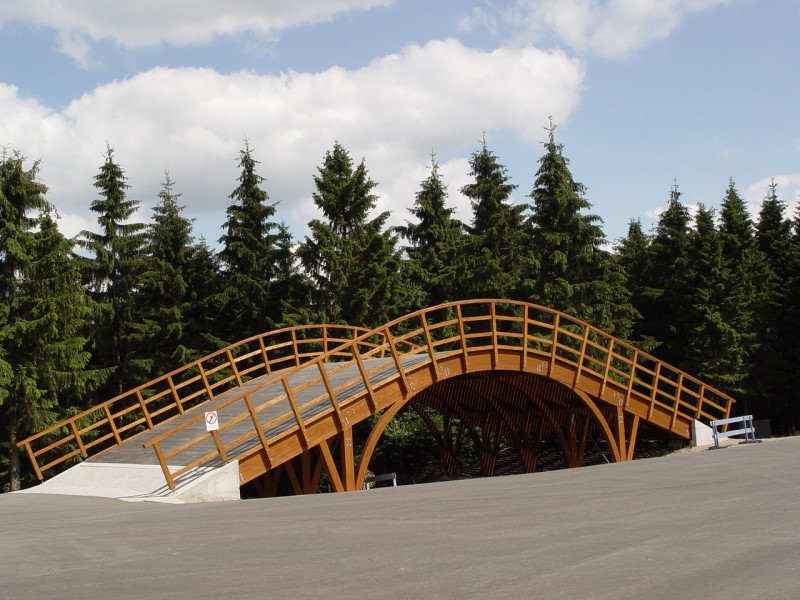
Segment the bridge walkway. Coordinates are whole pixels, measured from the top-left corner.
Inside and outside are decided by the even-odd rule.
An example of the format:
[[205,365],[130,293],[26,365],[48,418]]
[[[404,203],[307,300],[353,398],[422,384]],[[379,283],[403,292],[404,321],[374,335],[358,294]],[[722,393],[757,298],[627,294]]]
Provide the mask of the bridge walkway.
[[[281,389],[267,385],[288,373],[288,381],[292,387],[302,389],[294,399],[305,407],[299,412],[306,422],[332,406],[324,397],[325,387],[317,378],[317,369],[286,369],[255,378],[175,417],[163,425],[140,434],[89,458],[87,462],[153,465],[160,464],[152,445],[153,441],[163,437],[165,429],[176,432],[163,439],[160,450],[168,456],[199,438],[207,438],[180,451],[181,463],[190,464],[216,452],[213,438],[207,435],[205,419],[198,419],[199,415],[212,411],[217,412],[218,423],[223,426],[218,435],[227,455],[241,455],[260,446],[259,437],[251,436],[254,426],[251,420],[240,419],[242,415],[248,413],[247,398],[255,406],[259,407],[258,416],[261,423],[270,423],[269,427],[262,429],[266,438],[270,439],[288,431],[296,426],[290,403]],[[345,398],[364,391],[365,387],[358,379],[357,365],[349,365],[342,369],[338,363],[327,363],[324,368],[331,373],[329,381],[344,392]],[[392,359],[366,359],[363,364],[371,372],[370,381],[375,384],[387,377],[397,376],[398,371]],[[404,359],[403,364],[407,367],[421,360],[417,357]],[[170,465],[174,469],[181,469],[182,465]],[[202,462],[222,462],[212,459]]]

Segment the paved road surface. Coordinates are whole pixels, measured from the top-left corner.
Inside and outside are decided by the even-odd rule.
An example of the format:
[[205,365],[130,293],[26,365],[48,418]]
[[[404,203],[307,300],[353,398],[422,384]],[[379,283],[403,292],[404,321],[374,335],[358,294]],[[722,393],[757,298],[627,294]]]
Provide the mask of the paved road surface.
[[78,497],[12,494],[0,497],[0,599],[89,598],[141,599],[352,598],[518,598],[665,599],[800,598],[800,442],[800,438],[565,471],[374,490],[366,492],[206,504],[167,505]]

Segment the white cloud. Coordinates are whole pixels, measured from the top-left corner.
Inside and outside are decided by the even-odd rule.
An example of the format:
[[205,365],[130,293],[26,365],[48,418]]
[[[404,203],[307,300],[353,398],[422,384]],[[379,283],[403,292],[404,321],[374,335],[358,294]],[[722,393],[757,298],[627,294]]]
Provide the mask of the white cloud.
[[644,214],[645,217],[657,223],[662,213],[665,211],[665,207],[660,206],[650,210],[647,210]]
[[66,237],[71,238],[75,237],[82,231],[98,231],[97,220],[85,214],[65,213],[59,213],[59,229]]
[[249,32],[270,38],[282,30],[300,25],[326,21],[343,12],[368,9],[390,5],[394,0],[305,0],[299,1],[273,0],[237,0],[233,2],[222,2],[218,0],[138,0],[134,2],[120,2],[104,0],[71,0],[67,2],[53,2],[49,0],[0,0],[0,22],[23,21],[57,30],[61,41],[60,50],[75,59],[79,65],[91,64],[90,43],[108,39],[126,48],[140,48],[165,43],[181,46],[205,43],[216,37]]
[[800,204],[800,171],[799,173],[785,174],[764,178],[746,187],[742,195],[746,200],[753,219],[757,221],[762,202],[768,196],[770,183],[774,182],[777,186],[776,191],[777,197],[787,205],[787,218],[793,218]]
[[[565,123],[579,101],[584,74],[584,64],[558,51],[547,52],[533,48],[502,49],[491,52],[472,51],[453,39],[412,46],[353,71],[335,67],[319,73],[290,72],[277,75],[258,75],[247,71],[223,75],[207,68],[153,69],[130,78],[105,84],[75,100],[59,113],[19,94],[15,87],[0,84],[0,144],[7,144],[34,159],[41,158],[41,178],[50,188],[49,198],[63,214],[75,219],[88,215],[88,206],[96,196],[92,180],[103,160],[107,141],[115,148],[117,161],[125,169],[131,186],[128,197],[153,205],[166,169],[170,172],[189,216],[221,226],[238,173],[235,162],[247,136],[273,202],[278,202],[278,214],[298,233],[315,213],[311,197],[316,168],[337,139],[358,162],[363,156],[381,198],[379,209],[391,208],[395,224],[406,220],[431,150],[448,160],[441,166],[450,184],[451,203],[464,207],[458,192],[469,170],[463,157],[475,149],[482,132],[486,130],[491,148],[492,135],[503,130],[530,142],[536,152],[548,114]],[[219,237],[219,228],[203,232],[211,242]]]
[[665,38],[686,18],[692,14],[726,4],[731,0],[518,0],[506,16],[511,23],[516,24],[523,30],[521,37],[528,43],[538,43],[552,37],[579,52],[610,58],[622,58],[656,40]]
[[469,32],[478,29],[484,29],[493,33],[497,32],[498,28],[497,18],[495,14],[476,6],[472,8],[470,12],[460,18],[457,23],[457,30],[461,32]]

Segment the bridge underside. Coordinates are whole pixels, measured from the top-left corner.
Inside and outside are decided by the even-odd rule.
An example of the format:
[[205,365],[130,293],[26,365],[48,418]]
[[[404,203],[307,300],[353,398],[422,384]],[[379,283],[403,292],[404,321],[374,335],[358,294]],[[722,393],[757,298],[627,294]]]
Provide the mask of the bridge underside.
[[[512,371],[481,371],[454,377],[435,383],[402,402],[398,402],[372,419],[372,427],[343,430],[339,435],[252,479],[251,492],[261,497],[289,493],[299,494],[316,493],[321,490],[342,491],[361,489],[364,475],[369,474],[369,464],[386,428],[401,410],[413,410],[425,424],[434,441],[443,476],[458,476],[459,458],[466,442],[473,448],[483,476],[494,477],[500,456],[514,455],[511,460],[528,474],[540,470],[540,457],[545,456],[553,462],[553,448],[557,451],[556,463],[568,468],[583,467],[588,451],[597,450],[608,461],[632,460],[640,424],[639,417],[575,392],[565,385],[544,376]],[[397,469],[401,483],[404,475],[400,464]]]

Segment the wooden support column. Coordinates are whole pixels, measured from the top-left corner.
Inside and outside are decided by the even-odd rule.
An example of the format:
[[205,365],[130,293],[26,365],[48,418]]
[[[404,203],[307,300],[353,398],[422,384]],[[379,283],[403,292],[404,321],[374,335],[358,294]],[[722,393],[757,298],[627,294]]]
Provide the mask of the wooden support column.
[[265,497],[273,497],[277,496],[279,483],[284,470],[283,464],[278,466],[264,474],[264,491]]
[[354,491],[361,488],[361,486],[356,486],[353,438],[352,427],[346,427],[341,434],[341,458],[343,481],[345,491]]
[[329,477],[333,491],[338,492],[345,491],[338,469],[335,463],[327,441],[323,441],[319,447],[321,454],[321,460],[325,462],[325,467]]
[[320,488],[322,473],[324,466],[324,461],[321,450],[318,451],[319,455],[316,461],[315,466],[312,472],[311,481],[311,490],[309,493],[320,493]]
[[301,473],[303,494],[307,494],[312,493],[312,483],[311,460],[311,451],[306,451],[301,454]]
[[629,428],[627,436],[628,442],[628,449],[627,459],[628,461],[633,460],[639,430],[640,418],[638,415],[634,415],[629,421]]
[[294,468],[293,461],[288,461],[284,463],[285,471],[288,477],[293,490],[296,495],[302,495],[302,487],[300,481],[297,476],[296,472]]
[[622,406],[618,405],[616,409],[617,424],[616,428],[617,446],[619,450],[619,455],[625,460],[629,460],[627,446],[626,438],[625,415]]

